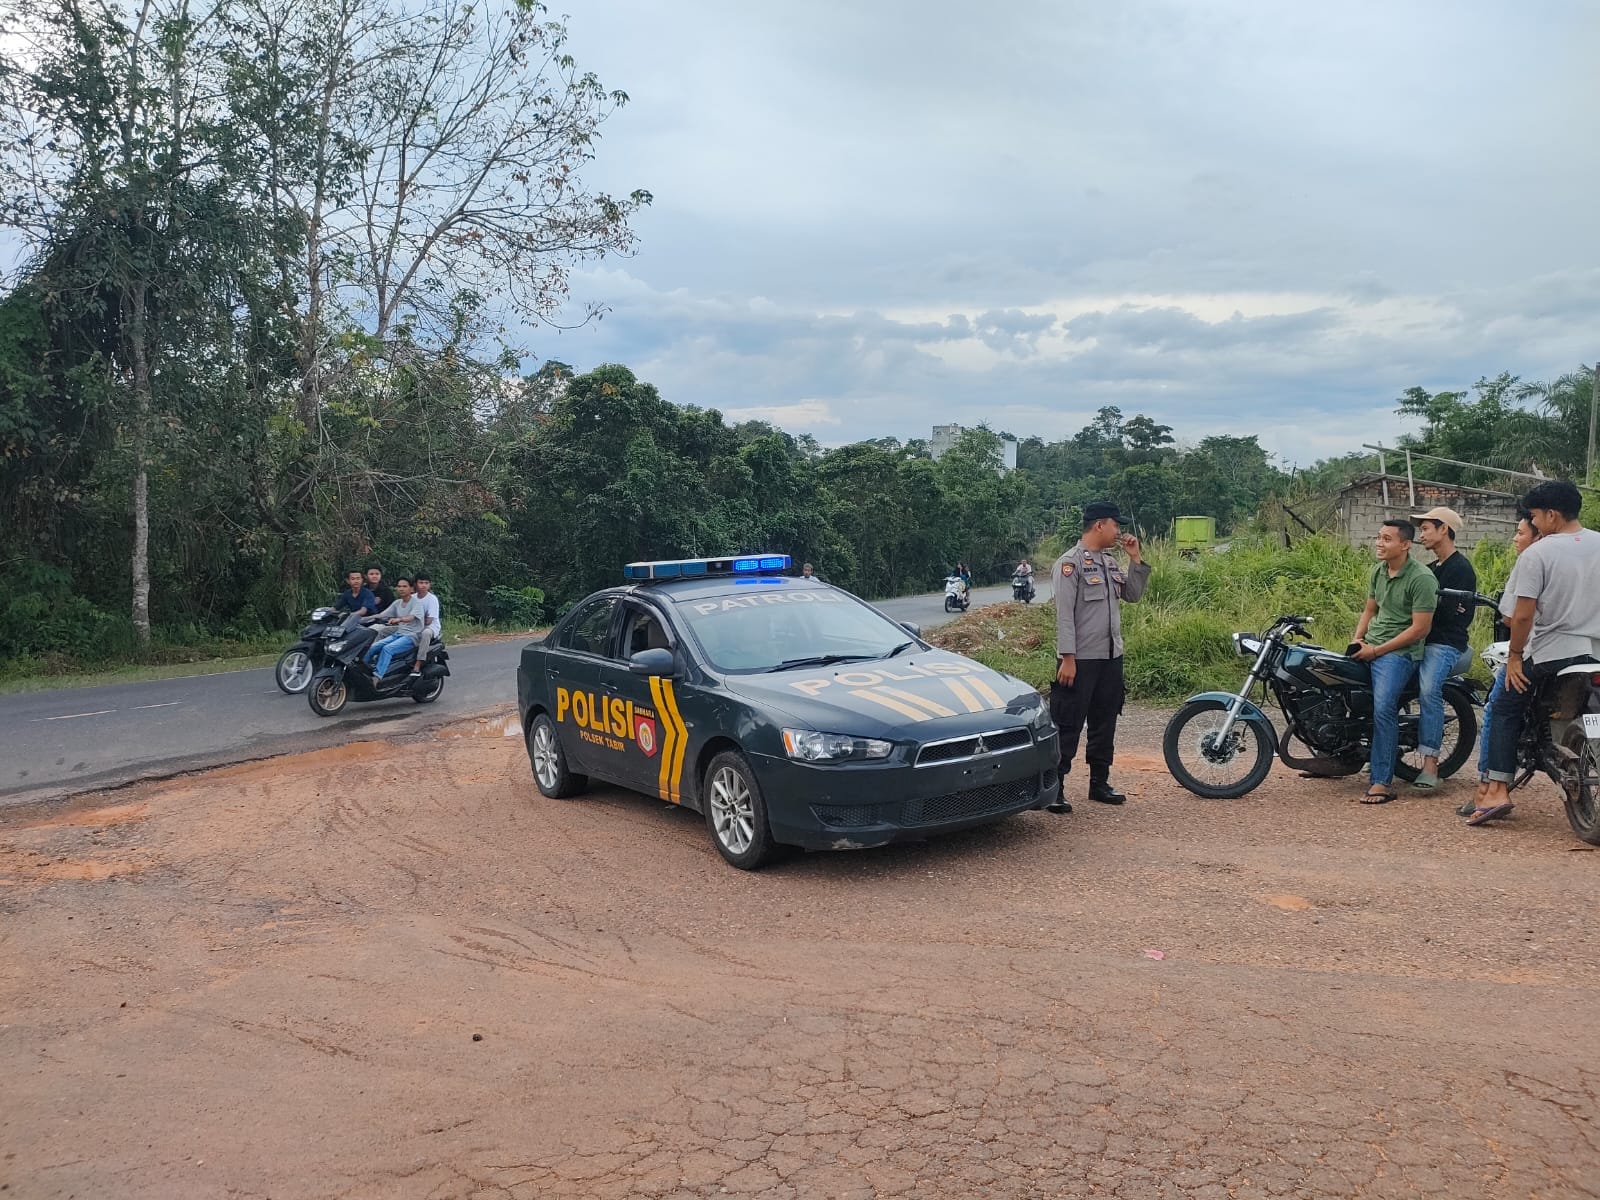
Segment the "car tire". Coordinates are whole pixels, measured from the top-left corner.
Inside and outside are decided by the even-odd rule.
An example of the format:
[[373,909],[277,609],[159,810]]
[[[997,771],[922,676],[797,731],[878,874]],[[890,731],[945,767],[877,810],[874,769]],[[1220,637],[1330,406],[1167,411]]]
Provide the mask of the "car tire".
[[555,724],[547,714],[539,713],[529,725],[525,741],[536,785],[543,796],[553,799],[566,799],[583,792],[588,786],[588,778],[570,770]]
[[704,814],[713,843],[724,860],[736,868],[749,871],[758,869],[776,858],[781,848],[773,841],[761,788],[744,756],[736,751],[725,751],[715,756],[707,767],[704,782]]

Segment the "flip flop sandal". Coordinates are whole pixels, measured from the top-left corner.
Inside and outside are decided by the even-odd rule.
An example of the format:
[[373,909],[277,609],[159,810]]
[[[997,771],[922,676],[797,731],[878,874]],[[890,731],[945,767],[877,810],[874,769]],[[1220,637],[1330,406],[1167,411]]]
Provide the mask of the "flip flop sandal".
[[1457,815],[1464,817],[1469,817],[1477,811],[1477,805],[1475,797],[1469,797],[1465,802],[1457,807],[1455,811]]
[[1436,773],[1424,772],[1418,775],[1412,784],[1413,787],[1422,790],[1433,790],[1439,788],[1440,780]]
[[1375,793],[1369,792],[1362,797],[1361,803],[1365,805],[1376,805],[1389,803],[1398,799],[1397,793],[1389,791]]
[[1467,825],[1478,826],[1490,821],[1508,816],[1514,808],[1514,804],[1507,802],[1487,808],[1477,808],[1467,821]]

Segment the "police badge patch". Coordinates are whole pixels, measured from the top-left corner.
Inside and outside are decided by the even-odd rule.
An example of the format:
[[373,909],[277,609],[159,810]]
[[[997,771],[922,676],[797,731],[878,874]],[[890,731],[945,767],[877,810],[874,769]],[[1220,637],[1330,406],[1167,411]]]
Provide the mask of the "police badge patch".
[[1061,569],[1062,577],[1069,578],[1074,574],[1074,564],[1070,562],[1063,562]]

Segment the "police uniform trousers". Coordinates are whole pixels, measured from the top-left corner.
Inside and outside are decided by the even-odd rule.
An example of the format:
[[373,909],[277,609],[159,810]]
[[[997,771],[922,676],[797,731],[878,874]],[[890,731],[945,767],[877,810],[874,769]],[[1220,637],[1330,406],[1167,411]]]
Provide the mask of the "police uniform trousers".
[[1125,694],[1123,658],[1078,660],[1074,684],[1070,688],[1054,681],[1050,687],[1050,711],[1059,733],[1059,772],[1064,779],[1070,772],[1086,721],[1088,734],[1085,757],[1090,769],[1091,781],[1107,781],[1114,758],[1116,724],[1124,706]]

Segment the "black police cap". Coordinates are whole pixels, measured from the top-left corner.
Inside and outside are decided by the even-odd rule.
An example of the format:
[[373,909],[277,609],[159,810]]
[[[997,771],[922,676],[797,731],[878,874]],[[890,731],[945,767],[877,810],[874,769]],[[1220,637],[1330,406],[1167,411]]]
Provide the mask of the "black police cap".
[[1108,518],[1116,520],[1119,525],[1127,523],[1121,515],[1117,504],[1113,502],[1094,502],[1085,506],[1083,512],[1083,518],[1086,523],[1096,522]]

